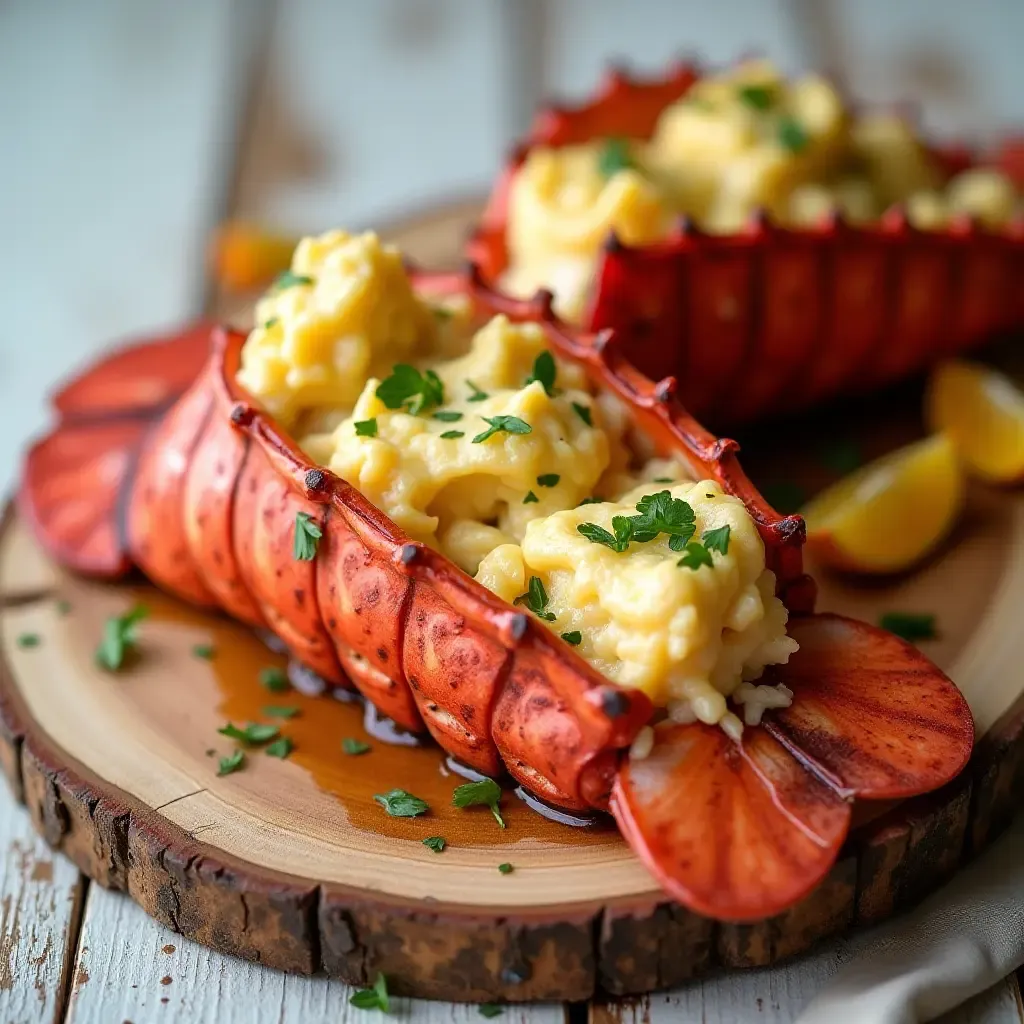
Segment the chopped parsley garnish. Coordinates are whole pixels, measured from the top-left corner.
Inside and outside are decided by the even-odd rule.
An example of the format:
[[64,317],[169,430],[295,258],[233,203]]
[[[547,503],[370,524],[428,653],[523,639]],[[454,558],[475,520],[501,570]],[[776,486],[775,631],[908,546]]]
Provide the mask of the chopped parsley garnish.
[[458,430],[449,430],[439,434],[440,438],[448,440],[461,438],[465,436],[465,432]]
[[531,374],[526,379],[524,386],[528,386],[534,382],[539,382],[549,397],[553,397],[556,393],[555,385],[557,370],[554,358],[550,352],[545,350],[536,357]]
[[348,1003],[356,1008],[368,1010],[378,1009],[385,1013],[389,1012],[390,1003],[385,974],[378,972],[373,988],[361,989],[352,994]]
[[713,561],[710,553],[704,545],[698,542],[691,542],[686,545],[684,553],[677,563],[678,566],[696,570],[702,566],[713,567]]
[[537,477],[537,483],[543,487],[554,487],[559,483],[560,477],[558,474],[544,474]]
[[499,415],[492,417],[482,417],[489,425],[488,429],[478,434],[472,439],[474,443],[481,443],[499,432],[505,432],[510,434],[523,435],[531,433],[532,427],[520,418],[512,415]]
[[657,477],[659,478],[654,478],[653,482],[658,483],[664,483],[671,484],[675,482],[673,478],[669,477]]
[[528,591],[515,599],[514,604],[518,605],[523,604],[540,619],[547,621],[554,621],[557,616],[546,610],[549,599],[545,588],[539,577],[531,576],[528,586]]
[[472,381],[467,378],[465,382],[470,389],[471,393],[467,400],[470,402],[478,402],[486,400],[489,396],[486,392],[483,391]]
[[443,383],[434,371],[429,369],[422,373],[413,366],[406,364],[395,364],[392,374],[379,384],[375,393],[388,409],[404,409],[413,416],[444,403],[444,392]]
[[619,553],[625,551],[632,537],[632,525],[629,518],[622,516],[616,516],[611,520],[614,534],[595,523],[582,523],[577,526],[577,530],[580,534],[593,543],[602,544]]
[[299,511],[296,516],[293,539],[293,556],[296,560],[311,561],[315,559],[318,543],[322,536],[322,530],[318,523],[309,514]]
[[354,426],[356,436],[371,437],[376,437],[378,434],[378,426],[376,418],[371,418],[363,421],[355,421]]
[[300,708],[296,706],[270,705],[263,707],[262,713],[269,717],[288,719],[295,717],[300,713]]
[[422,839],[422,844],[426,846],[434,852],[439,853],[443,852],[447,844],[445,838],[440,836],[433,836]]
[[630,152],[629,143],[627,139],[620,137],[607,137],[598,155],[598,171],[605,178],[610,178],[618,172],[632,168],[634,164]]
[[910,642],[921,640],[933,639],[937,637],[936,622],[936,615],[927,613],[889,612],[881,615],[879,619],[880,627]]
[[281,737],[266,747],[265,752],[268,756],[284,759],[288,757],[294,748],[293,741],[288,737]]
[[[665,490],[649,495],[642,496],[636,507],[641,516],[631,518],[633,525],[633,540],[642,541],[652,539],[661,533],[668,533],[672,539],[681,538],[684,542],[693,536],[695,528],[695,517],[692,507],[684,500],[672,497],[669,491]],[[680,550],[674,546],[673,550]]]
[[498,866],[498,871],[503,874],[507,874],[511,873],[514,869],[512,863],[504,862]]
[[70,602],[66,600],[61,600],[57,602],[56,607],[57,612],[62,616],[66,615],[71,612],[72,607]]
[[41,639],[39,635],[35,633],[22,633],[17,638],[17,646],[22,649],[29,649],[39,646]]
[[584,498],[579,502],[577,507],[579,507],[590,504],[600,504],[605,500],[597,496],[589,496]]
[[564,641],[572,646],[578,646],[582,640],[582,633],[578,631],[561,632],[561,637]]
[[852,472],[861,466],[863,462],[862,452],[855,442],[847,440],[837,442],[824,448],[820,454],[821,461],[828,468],[839,474],[844,475]]
[[202,643],[193,645],[192,650],[193,656],[205,660],[212,660],[216,653],[216,648],[211,644],[207,643],[205,644]]
[[136,649],[136,626],[148,616],[148,610],[143,604],[137,604],[122,616],[115,616],[107,619],[104,630],[104,637],[96,652],[96,660],[99,665],[111,671],[116,671],[121,668],[127,656]]
[[264,329],[268,330],[274,327],[279,321],[277,317],[272,317],[265,321],[262,325]]
[[374,800],[382,806],[390,816],[399,817],[414,817],[424,814],[430,809],[426,802],[404,790],[396,788],[385,794],[374,794]]
[[702,540],[704,545],[708,551],[717,551],[723,555],[727,555],[730,539],[731,527],[727,524],[716,529],[705,531],[702,535]]
[[581,403],[573,402],[572,405],[575,411],[587,426],[592,426],[591,408]]
[[538,503],[539,499],[537,495],[531,490],[527,492],[527,493],[523,500],[522,504]]
[[795,119],[789,116],[785,116],[780,119],[778,130],[778,141],[786,149],[795,154],[799,153],[806,148],[809,143],[809,135],[802,125]]
[[272,286],[274,291],[280,291],[291,287],[300,286],[309,286],[315,283],[312,277],[305,275],[297,274],[290,270],[286,270],[275,278]]
[[245,754],[243,750],[237,749],[230,755],[220,758],[217,776],[224,776],[232,773],[238,770],[243,766],[245,758]]
[[274,666],[269,666],[260,670],[258,678],[261,685],[271,692],[284,692],[290,689],[290,684],[283,670]]
[[244,728],[240,728],[229,722],[218,730],[218,733],[234,740],[253,745],[258,745],[266,743],[276,738],[279,733],[279,728],[274,725],[255,723],[251,723]]
[[456,422],[462,419],[463,413],[453,410],[437,410],[432,415],[433,419],[444,422]]
[[773,91],[769,87],[758,85],[747,85],[739,88],[738,93],[740,99],[748,106],[759,111],[766,111],[771,107],[774,101]]
[[345,754],[351,756],[357,756],[367,753],[372,749],[370,745],[364,741],[354,738],[347,737],[342,740],[342,749]]
[[499,809],[501,795],[501,789],[493,779],[485,777],[477,781],[470,782],[459,786],[453,791],[453,805],[458,808],[463,808],[480,805],[488,806],[500,827],[504,829],[506,826]]
[[490,1003],[479,1004],[478,1011],[480,1015],[488,1019],[493,1018],[502,1014],[504,1008],[498,1004]]

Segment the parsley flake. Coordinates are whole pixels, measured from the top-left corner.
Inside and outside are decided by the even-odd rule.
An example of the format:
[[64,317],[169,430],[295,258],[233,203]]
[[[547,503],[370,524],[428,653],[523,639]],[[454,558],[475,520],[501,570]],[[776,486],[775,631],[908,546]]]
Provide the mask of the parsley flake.
[[654,478],[653,482],[658,483],[664,483],[671,484],[675,482],[673,478],[669,477],[657,477],[659,478]]
[[347,737],[342,740],[342,749],[345,754],[351,756],[358,756],[367,753],[372,749],[370,745],[364,741],[354,738]]
[[713,567],[713,561],[710,553],[704,545],[698,542],[691,542],[686,545],[685,552],[677,563],[678,566],[696,570],[703,566]]
[[310,276],[298,274],[290,270],[284,270],[274,281],[272,287],[274,291],[278,291],[297,286],[310,286],[315,283],[314,279]]
[[773,91],[764,85],[747,85],[741,87],[738,91],[739,98],[748,106],[759,111],[766,111],[771,107],[774,101]]
[[475,383],[468,379],[465,381],[471,392],[467,400],[470,402],[479,402],[488,399],[489,395],[480,389]]
[[512,863],[504,862],[498,866],[498,871],[502,874],[507,874],[511,873],[514,869]]
[[589,496],[584,498],[579,502],[577,507],[579,507],[590,504],[600,504],[604,502],[603,498],[596,496]]
[[443,852],[447,844],[445,838],[440,836],[433,836],[422,839],[422,844],[426,846],[434,852],[439,853]]
[[243,766],[245,758],[245,754],[243,750],[237,749],[230,755],[219,759],[218,776],[224,776],[232,773],[238,770]]
[[429,369],[422,373],[413,366],[406,364],[397,364],[393,367],[392,374],[378,385],[375,393],[388,409],[404,409],[413,416],[444,403],[444,392],[443,383],[435,372]]
[[258,678],[261,685],[271,692],[284,692],[290,689],[290,684],[283,670],[275,666],[269,666],[260,670]]
[[311,561],[315,559],[319,540],[322,536],[322,530],[318,523],[309,514],[299,511],[296,516],[293,539],[293,556],[295,560]]
[[207,643],[205,644],[201,643],[193,646],[192,651],[193,656],[205,660],[212,660],[216,653],[216,648],[211,644]]
[[441,439],[451,440],[452,439],[459,439],[465,436],[464,431],[454,430],[448,430],[439,435]]
[[37,647],[41,643],[41,639],[39,635],[35,633],[22,633],[17,638],[17,646],[22,649],[28,649]]
[[554,487],[559,483],[560,477],[558,474],[544,474],[537,477],[537,483],[543,487]]
[[126,657],[136,649],[136,628],[139,622],[148,617],[148,610],[143,604],[136,604],[125,615],[108,618],[105,624],[104,637],[96,653],[96,661],[102,667],[112,671],[117,671],[123,666]]
[[539,499],[537,495],[531,490],[527,492],[527,493],[523,500],[522,504],[538,503]]
[[378,972],[373,988],[361,989],[352,994],[349,1001],[350,1005],[359,1009],[373,1010],[378,1009],[385,1013],[389,1012],[390,1002],[385,974]]
[[56,609],[59,615],[63,616],[69,614],[72,608],[71,603],[66,600],[59,600],[56,605]]
[[272,317],[265,321],[262,326],[265,330],[269,330],[276,326],[279,321],[277,317]]
[[504,1010],[503,1006],[493,1003],[484,1003],[479,1005],[478,1010],[479,1014],[487,1019],[491,1019],[502,1014]]
[[574,410],[588,427],[592,425],[592,416],[590,407],[580,403],[574,402],[572,404]]
[[414,817],[424,814],[430,809],[426,802],[404,790],[396,788],[385,794],[374,794],[374,800],[382,806],[390,816],[399,817]]
[[546,621],[554,621],[557,616],[546,610],[549,599],[545,587],[539,577],[531,576],[528,586],[528,591],[515,599],[514,604],[518,605],[523,604],[534,614],[539,618]]
[[296,706],[269,705],[263,707],[262,713],[269,717],[288,719],[295,717],[300,713],[300,708]]
[[354,423],[355,432],[356,436],[369,437],[376,437],[378,434],[378,426],[376,418],[371,418],[366,420],[358,421]]
[[501,794],[501,789],[493,779],[486,777],[458,786],[453,793],[453,805],[458,808],[463,808],[480,805],[485,805],[489,807],[493,816],[502,829],[507,828],[499,809]]
[[598,155],[598,169],[600,174],[607,179],[619,172],[632,168],[634,164],[630,152],[629,143],[627,139],[620,137],[607,137]]
[[601,544],[620,554],[626,550],[633,535],[632,521],[628,518],[623,516],[615,516],[612,520],[613,533],[595,523],[582,523],[577,526],[577,532],[593,543]]
[[279,728],[273,725],[256,723],[251,723],[244,728],[240,728],[229,722],[218,730],[218,733],[234,740],[253,745],[258,745],[269,742],[277,737],[279,733]]
[[582,640],[582,632],[577,630],[561,633],[561,637],[564,641],[572,646],[578,646]]
[[284,759],[288,757],[294,748],[293,741],[288,737],[281,737],[266,747],[264,752],[269,756]]
[[794,154],[799,153],[806,148],[810,140],[806,129],[794,118],[787,116],[780,119],[778,130],[778,141],[785,149]]
[[520,418],[512,415],[498,415],[494,417],[482,417],[489,425],[488,429],[478,434],[472,439],[474,443],[481,443],[499,432],[505,432],[510,434],[523,435],[532,433],[532,427]]
[[444,422],[456,422],[462,419],[463,413],[453,410],[438,410],[431,415],[433,419]]
[[731,528],[728,524],[716,529],[705,531],[702,535],[702,540],[705,547],[708,551],[717,551],[723,555],[727,555],[730,540]]
[[932,639],[937,638],[936,621],[936,615],[927,613],[889,612],[881,615],[879,619],[879,626],[909,642]]
[[527,377],[524,386],[528,386],[534,382],[540,383],[549,397],[553,397],[556,393],[555,385],[557,370],[554,358],[550,352],[545,350],[536,357],[531,374]]

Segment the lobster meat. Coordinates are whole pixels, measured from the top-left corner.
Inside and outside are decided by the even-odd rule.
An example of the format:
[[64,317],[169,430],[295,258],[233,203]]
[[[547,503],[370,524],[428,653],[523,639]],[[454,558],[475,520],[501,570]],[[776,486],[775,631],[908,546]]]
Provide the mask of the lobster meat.
[[[684,405],[698,418],[717,424],[733,424],[810,407],[842,394],[872,390],[921,370],[931,363],[1024,327],[1024,220],[1019,218],[1000,232],[988,232],[966,219],[939,232],[915,230],[900,207],[894,207],[875,225],[846,224],[838,210],[822,225],[793,231],[774,224],[761,212],[742,231],[728,235],[707,235],[683,217],[666,239],[644,246],[628,246],[611,234],[601,254],[583,322],[590,331],[612,328],[627,337],[631,361],[650,376],[677,375]],[[663,109],[682,97],[703,73],[696,64],[672,66],[663,78],[643,82],[613,69],[592,99],[577,107],[550,107],[539,112],[527,138],[513,150],[466,249],[490,282],[498,282],[508,265],[507,232],[511,184],[533,147],[562,147],[606,137],[649,138]],[[995,165],[1024,186],[1020,140],[1009,140],[994,157]],[[937,163],[951,173],[971,166],[977,159],[960,149],[932,151]]]
[[[786,683],[796,694],[792,707],[770,712],[737,743],[716,727],[662,723],[649,757],[630,761],[625,752],[655,711],[645,695],[610,683],[542,623],[487,591],[436,551],[411,540],[351,485],[311,462],[236,381],[244,335],[208,325],[116,353],[85,372],[56,395],[57,427],[29,450],[19,495],[20,510],[50,553],[69,569],[112,581],[135,567],[179,598],[277,634],[294,657],[336,687],[354,688],[403,729],[429,733],[451,755],[489,777],[507,773],[536,795],[560,807],[611,809],[627,840],[672,897],[705,915],[734,920],[759,919],[781,911],[809,892],[831,869],[849,829],[853,799],[899,799],[941,786],[965,767],[975,737],[970,709],[953,684],[915,648],[866,624],[813,612],[815,585],[802,571],[803,523],[797,516],[779,518],[760,497],[737,463],[735,443],[707,433],[678,403],[674,378],[651,382],[626,360],[622,335],[572,331],[553,316],[549,294],[524,303],[490,290],[476,267],[460,275],[416,275],[423,293],[465,293],[478,313],[539,322],[555,355],[584,367],[594,384],[618,395],[659,450],[682,457],[698,478],[712,478],[744,501],[755,520],[801,651],[765,681]],[[299,512],[318,524],[322,534],[313,560],[296,559],[292,539]]]

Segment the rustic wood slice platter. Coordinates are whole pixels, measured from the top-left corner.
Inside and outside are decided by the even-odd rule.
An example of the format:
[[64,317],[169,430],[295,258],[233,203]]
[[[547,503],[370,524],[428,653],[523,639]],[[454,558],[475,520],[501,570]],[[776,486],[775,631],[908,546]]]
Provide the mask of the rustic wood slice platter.
[[[922,571],[881,585],[820,578],[823,607],[875,620],[883,609],[933,612],[942,636],[924,649],[960,683],[983,734],[970,770],[943,791],[899,806],[861,805],[857,830],[828,880],[800,905],[774,919],[749,925],[714,924],[666,901],[607,820],[577,826],[544,818],[510,792],[503,799],[504,831],[485,808],[456,810],[450,794],[458,783],[439,748],[386,743],[380,723],[366,722],[362,705],[299,692],[271,693],[258,680],[262,668],[287,666],[257,636],[225,619],[199,613],[143,584],[110,587],[70,577],[48,561],[11,509],[0,528],[0,763],[42,834],[98,883],[125,890],[157,919],[200,942],[294,972],[326,972],[361,985],[383,970],[395,991],[449,1000],[583,1000],[599,990],[618,995],[671,986],[715,967],[761,966],[804,950],[821,937],[895,913],[938,885],[1003,828],[1024,790],[1024,632],[1018,625],[1024,598],[1024,496],[976,489],[958,535]],[[872,455],[915,433],[916,395],[907,390],[871,405],[760,432],[746,462],[756,483],[819,486],[828,476],[816,452],[824,437],[854,438]],[[477,207],[462,204],[391,232],[425,263],[452,264]],[[106,619],[138,601],[150,607],[138,658],[127,671],[112,675],[96,666],[93,656]],[[235,746],[216,731],[226,722],[274,721],[296,746],[286,761],[253,749],[239,772],[218,777],[218,760]],[[372,797],[394,787],[408,788],[431,804],[429,817],[389,819]],[[341,752],[343,737],[365,740],[373,749],[356,757]],[[267,718],[266,705],[294,705],[300,713],[287,720]],[[446,836],[448,849],[436,855],[421,840]],[[192,649],[209,643],[216,653],[207,661]]]

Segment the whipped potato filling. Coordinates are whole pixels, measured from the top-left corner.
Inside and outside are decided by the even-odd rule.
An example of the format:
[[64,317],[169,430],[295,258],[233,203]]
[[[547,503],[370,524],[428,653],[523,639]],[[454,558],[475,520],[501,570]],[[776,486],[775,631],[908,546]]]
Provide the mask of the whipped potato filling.
[[239,382],[287,425],[309,457],[351,483],[411,536],[437,548],[499,596],[528,609],[606,676],[623,686],[642,690],[674,720],[718,723],[735,736],[766,708],[789,703],[783,688],[752,685],[767,665],[784,663],[797,646],[786,634],[787,610],[777,598],[757,527],[743,504],[711,481],[693,481],[679,461],[658,457],[633,430],[629,411],[613,396],[596,392],[582,369],[553,357],[541,326],[495,317],[474,331],[467,310],[437,307],[415,292],[397,253],[370,234],[356,236],[338,231],[301,242],[291,270],[257,306],[257,324],[243,348]]

